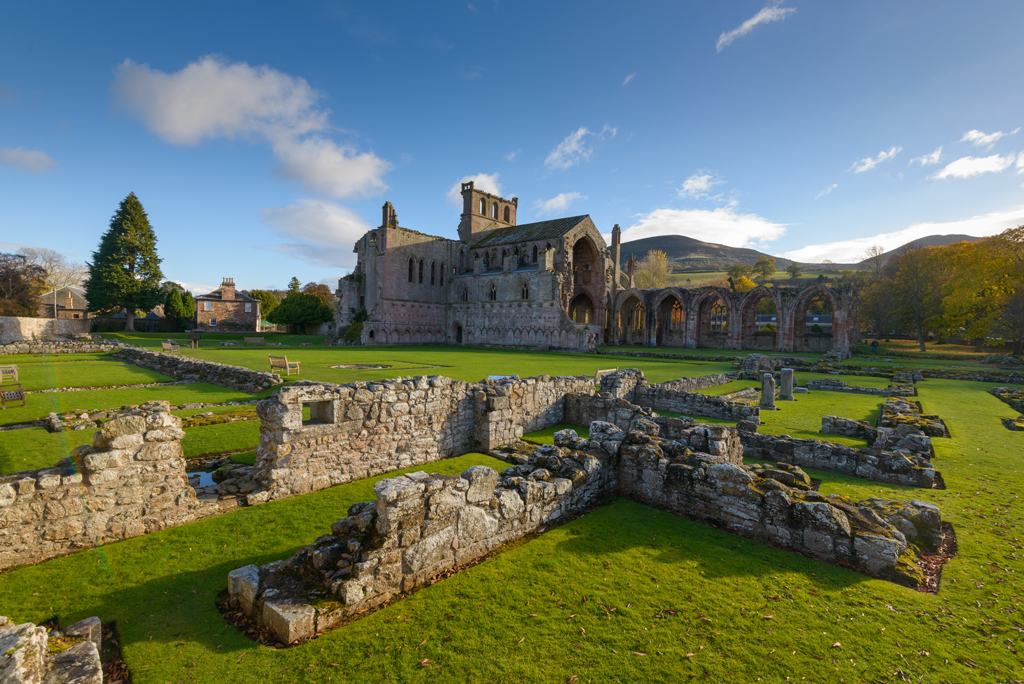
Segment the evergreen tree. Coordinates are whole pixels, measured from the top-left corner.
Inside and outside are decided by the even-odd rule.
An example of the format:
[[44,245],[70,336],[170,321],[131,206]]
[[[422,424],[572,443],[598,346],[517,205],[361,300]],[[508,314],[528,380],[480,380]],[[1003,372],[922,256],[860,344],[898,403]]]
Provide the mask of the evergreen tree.
[[171,293],[169,299],[165,305],[165,315],[168,320],[179,320],[183,318],[184,310],[184,306],[180,291],[175,289]]
[[156,238],[142,204],[132,192],[121,203],[89,264],[89,278],[86,284],[86,296],[91,311],[103,313],[117,312],[123,308],[126,312],[126,331],[134,331],[135,311],[148,311],[164,300],[165,294],[160,288],[163,276],[156,250]]
[[260,309],[262,318],[268,320],[268,315],[279,305],[281,300],[272,291],[255,289],[244,293],[259,301],[261,305]]
[[194,318],[196,310],[195,307],[195,299],[191,292],[185,291],[184,295],[182,295],[182,302],[183,308],[181,321],[183,326],[187,327],[192,319]]
[[300,292],[301,284],[297,277],[292,277],[288,285],[288,289],[289,293],[296,293]]

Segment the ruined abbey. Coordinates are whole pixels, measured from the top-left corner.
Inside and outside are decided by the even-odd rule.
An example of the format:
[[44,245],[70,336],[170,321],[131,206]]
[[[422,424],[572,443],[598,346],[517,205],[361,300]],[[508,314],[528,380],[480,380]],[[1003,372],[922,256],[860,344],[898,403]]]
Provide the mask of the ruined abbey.
[[[853,287],[760,287],[742,294],[718,287],[639,289],[634,284],[632,258],[623,272],[619,225],[613,226],[610,249],[589,214],[517,225],[518,197],[510,200],[479,190],[470,182],[462,184],[463,211],[456,240],[429,235],[400,226],[392,203],[384,203],[381,227],[369,231],[354,244],[358,262],[353,272],[339,279],[336,324],[339,337],[354,322],[363,321],[362,344],[409,344],[438,343],[588,351],[600,345],[622,345],[822,352],[851,349],[856,339],[857,294]],[[807,325],[809,308],[817,301],[832,313],[828,332]],[[758,305],[768,298],[776,311],[774,324],[767,326],[757,321]]]

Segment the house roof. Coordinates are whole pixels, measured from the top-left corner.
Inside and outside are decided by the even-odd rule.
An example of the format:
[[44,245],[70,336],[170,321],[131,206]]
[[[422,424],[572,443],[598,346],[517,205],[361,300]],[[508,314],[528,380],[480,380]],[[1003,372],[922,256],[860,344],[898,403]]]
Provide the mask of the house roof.
[[496,230],[492,232],[472,246],[471,248],[479,248],[533,241],[561,237],[590,216],[582,215],[513,226]]
[[236,290],[234,300],[223,300],[222,295],[222,291],[219,289],[210,293],[196,297],[196,300],[234,301],[251,302],[256,302],[257,300],[246,295]]

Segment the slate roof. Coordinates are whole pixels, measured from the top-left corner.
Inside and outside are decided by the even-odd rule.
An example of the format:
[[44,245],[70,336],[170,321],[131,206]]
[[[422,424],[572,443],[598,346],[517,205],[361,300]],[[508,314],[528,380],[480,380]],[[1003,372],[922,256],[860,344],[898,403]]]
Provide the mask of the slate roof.
[[570,217],[513,226],[496,230],[471,246],[472,249],[548,239],[560,237],[575,227],[585,219],[589,218],[589,214],[580,216]]
[[[196,300],[213,300],[218,301],[222,300],[222,291],[219,289],[210,293],[196,297]],[[257,300],[246,295],[241,292],[236,290],[234,300],[223,300],[227,301],[257,302]]]

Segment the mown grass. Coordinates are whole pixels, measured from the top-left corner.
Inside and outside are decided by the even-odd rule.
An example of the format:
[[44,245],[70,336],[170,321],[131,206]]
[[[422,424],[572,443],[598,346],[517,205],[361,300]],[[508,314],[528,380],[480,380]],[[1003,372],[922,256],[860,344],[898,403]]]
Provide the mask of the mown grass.
[[46,361],[24,364],[18,354],[18,360],[14,362],[19,368],[19,380],[24,390],[29,391],[52,388],[85,387],[108,387],[113,386],[168,382],[173,382],[175,378],[133,365],[128,365],[110,356],[96,360],[56,361],[50,356]]
[[579,426],[567,424],[563,424],[529,433],[523,435],[522,439],[527,442],[540,445],[554,445],[553,436],[555,432],[565,429],[571,429],[575,430],[578,436],[585,439],[589,438],[589,426]]
[[[1003,430],[997,418],[1017,415],[979,383],[931,380],[918,384],[925,409],[943,416],[953,437],[934,441],[947,491],[910,489],[819,472],[823,493],[847,494],[857,500],[873,496],[934,501],[957,530],[960,556],[945,566],[940,595],[923,594],[733,535],[623,499],[511,549],[486,562],[299,647],[276,651],[253,643],[223,622],[213,606],[231,568],[282,558],[320,534],[354,501],[372,498],[372,479],[252,508],[0,575],[0,612],[21,621],[60,617],[62,625],[93,614],[117,622],[125,657],[137,684],[185,681],[496,681],[681,681],[778,682],[1007,681],[1024,678],[1016,641],[1024,525],[1019,510],[1024,434]],[[476,462],[504,465],[469,455],[423,468],[455,474]]]
[[[201,333],[200,348],[220,348],[220,341],[231,341],[244,342],[244,337],[262,337],[268,342],[280,343],[284,347],[298,347],[303,343],[319,346],[328,338],[324,335],[296,335],[280,333]],[[103,333],[102,337],[106,340],[117,340],[134,346],[158,350],[162,349],[161,343],[170,340],[177,341],[183,350],[189,346],[189,338],[187,333],[123,333]],[[279,347],[268,347],[272,350]]]

